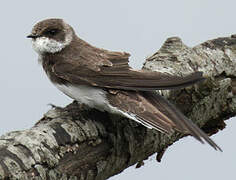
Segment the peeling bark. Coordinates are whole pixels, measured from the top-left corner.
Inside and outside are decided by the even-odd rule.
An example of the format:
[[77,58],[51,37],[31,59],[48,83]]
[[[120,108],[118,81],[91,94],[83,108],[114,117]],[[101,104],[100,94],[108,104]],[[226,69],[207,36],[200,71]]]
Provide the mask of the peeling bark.
[[[119,116],[79,106],[75,101],[64,108],[55,107],[46,113],[40,121],[35,124],[35,126],[27,130],[10,132],[0,137],[0,179],[84,179],[88,180],[93,179],[102,180],[119,173],[128,167],[137,163],[137,167],[141,167],[144,159],[157,152],[157,160],[160,161],[165,149],[183,136],[182,134],[176,133],[170,137],[155,131],[146,128],[140,125],[135,122]],[[174,37],[167,39],[163,46],[153,55],[145,60],[144,68],[149,70],[165,72],[172,74],[185,75],[197,70],[204,72],[204,76],[209,78],[204,82],[184,89],[172,91],[158,91],[176,105],[186,115],[200,126],[204,131],[210,135],[216,133],[225,127],[224,120],[236,115],[236,39],[233,34],[231,37],[219,38],[205,42],[192,48],[186,47],[178,37]]]

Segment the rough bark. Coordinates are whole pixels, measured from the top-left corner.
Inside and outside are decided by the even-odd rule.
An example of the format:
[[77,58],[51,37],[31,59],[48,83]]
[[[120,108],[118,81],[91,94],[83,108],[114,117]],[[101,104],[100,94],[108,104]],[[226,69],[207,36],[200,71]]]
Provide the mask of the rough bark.
[[[160,160],[165,149],[184,135],[177,133],[170,137],[152,130],[146,128],[130,120],[114,115],[80,106],[74,102],[64,108],[54,107],[44,115],[42,119],[33,127],[27,130],[10,132],[0,137],[0,179],[84,179],[89,180],[95,179],[102,180],[119,173],[128,167],[137,163],[137,166],[141,166],[144,159],[157,152],[157,160]],[[236,39],[233,34],[231,37],[219,38],[205,42],[193,48],[186,47],[178,37],[168,38],[161,49],[147,59],[144,65],[144,69],[166,72],[173,74],[184,75],[196,70],[203,71],[205,76],[209,78],[206,81],[200,84],[180,90],[170,91],[160,91],[164,96],[174,103],[192,120],[198,124],[204,131],[210,135],[225,127],[224,120],[236,115]]]

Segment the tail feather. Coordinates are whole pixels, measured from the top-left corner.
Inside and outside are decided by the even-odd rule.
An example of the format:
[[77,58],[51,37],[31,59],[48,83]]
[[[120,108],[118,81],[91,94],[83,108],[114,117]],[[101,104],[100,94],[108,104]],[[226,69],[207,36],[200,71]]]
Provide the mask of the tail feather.
[[190,120],[181,113],[174,105],[170,103],[161,96],[153,92],[143,92],[144,97],[148,100],[154,105],[155,105],[157,109],[158,109],[164,114],[172,120],[176,126],[177,127],[172,127],[179,131],[188,134],[190,134],[195,138],[202,143],[206,142],[210,145],[216,150],[218,150],[222,151],[222,150],[214,141],[209,138],[207,134],[206,134],[196,125]]

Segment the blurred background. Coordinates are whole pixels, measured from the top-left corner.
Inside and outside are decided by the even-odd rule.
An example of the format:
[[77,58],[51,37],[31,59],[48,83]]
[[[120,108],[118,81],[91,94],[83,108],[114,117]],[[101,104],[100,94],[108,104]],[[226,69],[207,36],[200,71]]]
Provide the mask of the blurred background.
[[[36,54],[32,49],[30,40],[26,38],[35,23],[46,18],[56,17],[65,19],[66,22],[73,26],[77,34],[83,39],[96,46],[111,50],[131,52],[130,65],[135,68],[141,68],[145,58],[156,52],[167,38],[173,36],[179,36],[185,44],[191,47],[210,39],[225,36],[229,36],[236,33],[235,13],[236,1],[230,0],[226,1],[204,0],[192,1],[186,0],[170,1],[148,0],[144,1],[130,0],[103,0],[95,1],[89,0],[65,1],[47,0],[33,1],[17,1],[9,0],[1,2],[0,11],[0,32],[1,36],[0,51],[0,80],[1,86],[0,101],[0,135],[9,131],[21,130],[29,128],[42,117],[45,112],[50,109],[49,102],[58,106],[64,106],[73,101],[60,92],[50,83],[42,69],[38,64]],[[232,158],[236,151],[234,140],[236,133],[236,123],[234,117],[227,122],[227,128],[212,137],[219,146],[223,149],[223,153],[217,152],[207,145],[202,145],[191,137],[184,138],[177,142],[169,148],[163,158],[161,163],[157,163],[154,155],[145,161],[145,166],[138,169],[132,166],[119,175],[109,178],[113,180],[121,180],[134,179],[138,180],[149,179],[176,179],[187,180],[212,179],[216,180],[225,179],[235,179],[235,159]]]

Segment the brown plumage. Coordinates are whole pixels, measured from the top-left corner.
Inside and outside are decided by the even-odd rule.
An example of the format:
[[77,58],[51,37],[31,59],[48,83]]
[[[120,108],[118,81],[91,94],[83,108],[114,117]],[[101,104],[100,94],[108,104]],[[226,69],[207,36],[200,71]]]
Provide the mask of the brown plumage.
[[[32,34],[27,37],[32,38],[40,57],[43,67],[51,81],[57,85],[64,85],[68,88],[75,87],[80,91],[80,87],[90,88],[103,93],[104,97],[104,103],[110,103],[103,106],[106,107],[111,107],[124,115],[126,114],[134,119],[147,126],[162,132],[169,134],[176,130],[186,134],[190,134],[203,143],[203,139],[215,149],[221,150],[210,138],[188,119],[170,103],[165,99],[159,95],[150,91],[162,89],[173,89],[185,87],[191,85],[204,79],[201,72],[195,72],[185,77],[173,76],[165,73],[157,72],[153,72],[142,70],[134,70],[129,67],[128,62],[129,54],[124,52],[114,52],[94,47],[75,35],[73,28],[60,19],[49,19],[40,22],[33,27]],[[94,101],[92,107],[102,110],[103,104],[98,104],[96,99],[89,99],[89,101]],[[79,101],[82,97],[77,97],[76,92],[62,92]],[[41,38],[45,43],[43,47],[36,41]],[[55,43],[51,39],[59,43],[56,47]],[[52,33],[49,32],[53,29]]]

